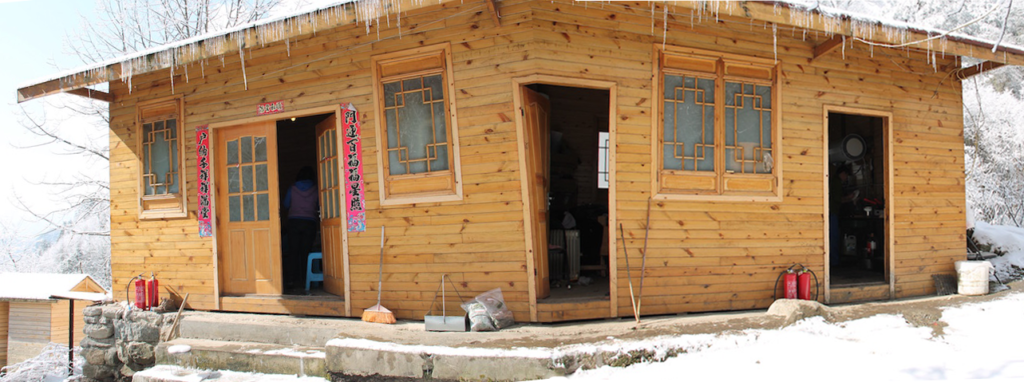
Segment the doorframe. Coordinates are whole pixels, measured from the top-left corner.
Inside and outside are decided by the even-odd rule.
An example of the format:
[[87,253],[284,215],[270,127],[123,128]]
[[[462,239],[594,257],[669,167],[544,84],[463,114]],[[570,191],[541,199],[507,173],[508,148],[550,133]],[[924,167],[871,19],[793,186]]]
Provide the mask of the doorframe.
[[[336,128],[340,132],[342,117],[340,103],[332,106],[325,106],[261,116],[238,119],[208,124],[210,131],[209,159],[211,168],[216,168],[215,152],[216,146],[214,130],[230,128],[256,122],[277,121],[294,118],[324,114],[334,113],[336,117]],[[342,219],[342,248],[344,280],[344,291],[345,312],[346,316],[351,316],[351,310],[348,239],[346,219]],[[214,234],[212,238],[214,283],[214,308],[220,311],[222,295],[219,281],[220,277],[218,245],[218,230],[214,228]],[[211,189],[216,190],[216,171],[211,171],[210,178]],[[211,210],[216,211],[216,204],[217,196],[215,192],[211,201]],[[212,225],[217,228],[218,218],[217,213],[212,213]],[[338,133],[338,147],[341,147],[341,140],[343,135]],[[343,166],[343,161],[339,161],[339,166]],[[344,169],[339,168],[339,174]]]
[[895,239],[895,227],[894,214],[895,208],[893,186],[893,131],[892,127],[893,115],[892,111],[824,104],[823,109],[823,177],[823,188],[824,278],[824,295],[826,304],[831,302],[830,248],[829,183],[829,113],[836,113],[874,117],[882,119],[882,134],[885,142],[883,146],[884,167],[883,172],[885,201],[886,205],[885,220],[885,277],[889,286],[889,299],[895,299],[895,253],[894,249]]
[[[513,98],[517,140],[520,180],[523,204],[524,238],[527,269],[530,321],[538,322],[536,283],[535,271],[537,266],[534,261],[531,204],[528,197],[529,187],[525,175],[527,171],[525,145],[525,122],[523,117],[522,88],[527,85],[542,84],[609,91],[608,127],[609,131],[609,183],[608,196],[609,214],[608,225],[609,233],[615,231],[611,228],[616,225],[616,133],[616,116],[617,82],[593,80],[575,77],[538,74],[512,78]],[[609,318],[617,317],[617,256],[615,235],[609,234],[609,314]]]

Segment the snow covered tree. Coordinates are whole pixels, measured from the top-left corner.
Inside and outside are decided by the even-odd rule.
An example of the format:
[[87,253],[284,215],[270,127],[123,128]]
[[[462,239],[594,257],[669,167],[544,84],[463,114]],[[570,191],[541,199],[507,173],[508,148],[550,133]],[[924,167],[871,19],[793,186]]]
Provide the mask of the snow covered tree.
[[[52,241],[41,247],[21,250],[39,252],[10,256],[8,268],[13,268],[17,258],[25,259],[13,269],[21,272],[42,271],[69,273],[86,272],[106,286],[110,286],[110,240],[108,158],[108,107],[107,103],[71,96],[58,96],[47,99],[40,109],[24,110],[21,117],[23,126],[38,137],[36,141],[19,143],[24,147],[49,146],[57,154],[68,156],[69,160],[86,161],[93,165],[90,172],[42,179],[38,182],[54,192],[55,204],[48,206],[28,205],[19,198],[17,202],[34,217],[47,223],[54,231]],[[93,64],[160,45],[251,22],[267,16],[271,10],[282,6],[282,0],[98,0],[97,5],[97,19],[82,19],[82,27],[66,35],[65,50],[87,65]],[[309,0],[286,0],[289,6],[304,6]]]

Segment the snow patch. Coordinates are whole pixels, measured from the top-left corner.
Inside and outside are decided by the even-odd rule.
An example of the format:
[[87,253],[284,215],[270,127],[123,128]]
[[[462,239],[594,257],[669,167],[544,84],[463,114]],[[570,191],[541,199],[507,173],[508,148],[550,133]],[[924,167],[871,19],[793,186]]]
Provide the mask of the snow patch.
[[169,354],[182,354],[190,352],[192,346],[188,345],[173,345],[167,348],[167,350]]

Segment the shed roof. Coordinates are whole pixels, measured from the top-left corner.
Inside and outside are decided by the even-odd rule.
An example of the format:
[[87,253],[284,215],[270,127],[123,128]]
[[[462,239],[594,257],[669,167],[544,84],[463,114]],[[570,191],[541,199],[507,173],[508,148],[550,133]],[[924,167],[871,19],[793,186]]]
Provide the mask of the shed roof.
[[[85,87],[116,80],[129,81],[133,75],[171,68],[240,51],[249,48],[287,40],[338,26],[365,22],[368,35],[371,31],[371,20],[375,25],[379,18],[416,9],[456,1],[450,0],[315,0],[311,6],[289,13],[171,43],[63,72],[25,84],[18,89],[18,102],[64,92],[112,102],[110,94]],[[672,13],[680,9],[745,18],[821,32],[828,36],[847,37],[869,42],[909,49],[920,49],[989,61],[995,67],[1005,64],[1024,65],[1024,48],[957,33],[904,23],[793,0],[774,1],[739,1],[733,2],[679,1],[670,3]],[[665,2],[653,1],[651,6],[664,13]],[[642,3],[630,3],[635,7],[643,7]],[[484,0],[492,4],[500,0]]]
[[52,295],[66,295],[70,292],[107,292],[90,277],[85,274],[24,273],[0,273],[0,300],[52,300]]

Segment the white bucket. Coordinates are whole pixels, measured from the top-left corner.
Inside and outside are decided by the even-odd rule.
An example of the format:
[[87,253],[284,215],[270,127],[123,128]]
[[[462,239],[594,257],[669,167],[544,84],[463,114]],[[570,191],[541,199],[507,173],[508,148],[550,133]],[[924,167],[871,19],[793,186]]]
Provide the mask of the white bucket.
[[990,270],[994,268],[989,261],[957,261],[954,266],[958,276],[958,293],[965,295],[986,295],[989,291],[989,278]]

